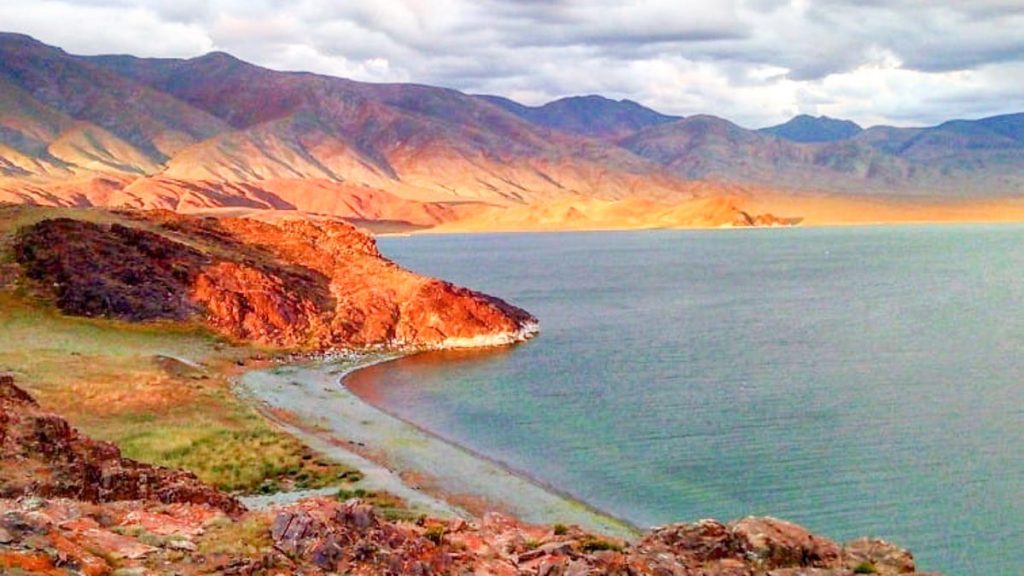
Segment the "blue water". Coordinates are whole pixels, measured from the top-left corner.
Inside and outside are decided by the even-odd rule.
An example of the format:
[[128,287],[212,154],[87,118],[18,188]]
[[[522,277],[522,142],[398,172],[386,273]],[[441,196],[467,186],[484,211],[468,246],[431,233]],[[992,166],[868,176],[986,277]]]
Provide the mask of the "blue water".
[[725,231],[439,236],[380,239],[381,251],[406,267],[498,295],[533,312],[541,321],[542,334],[528,344],[497,352],[424,355],[373,368],[351,381],[355,391],[441,436],[474,449],[641,527],[708,517],[729,519],[751,514],[785,517],[838,540],[871,534],[913,549],[921,569],[963,574],[1024,574],[1024,226],[936,226]]

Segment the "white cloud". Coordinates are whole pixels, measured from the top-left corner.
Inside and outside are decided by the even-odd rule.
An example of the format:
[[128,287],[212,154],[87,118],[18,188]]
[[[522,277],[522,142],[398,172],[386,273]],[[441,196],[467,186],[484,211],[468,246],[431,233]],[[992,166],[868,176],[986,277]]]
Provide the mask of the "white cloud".
[[154,10],[143,6],[120,5],[116,2],[65,2],[50,0],[19,1],[0,3],[0,26],[9,31],[28,34],[73,53],[95,54],[102,53],[128,53],[144,56],[186,57],[210,51],[214,44],[202,26],[164,18]]
[[625,0],[376,0],[372,2],[307,0],[7,0],[0,7],[0,19],[7,30],[26,33],[76,53],[131,53],[143,56],[189,57],[217,48],[271,68],[312,71],[370,81],[409,81],[447,86],[470,92],[502,94],[533,104],[568,95],[592,93],[635,100],[665,112],[686,115],[711,112],[752,128],[780,122],[797,113],[824,114],[852,119],[861,123],[926,124],[954,116],[972,117],[1024,110],[1024,84],[1014,81],[1024,69],[1024,5],[1018,0],[978,0],[954,3],[932,0]]

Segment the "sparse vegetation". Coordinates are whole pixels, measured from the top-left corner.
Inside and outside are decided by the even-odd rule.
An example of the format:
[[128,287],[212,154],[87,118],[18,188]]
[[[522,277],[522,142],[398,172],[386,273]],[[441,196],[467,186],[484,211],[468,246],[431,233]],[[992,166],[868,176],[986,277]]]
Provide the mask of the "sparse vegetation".
[[204,555],[224,554],[229,556],[242,555],[256,556],[267,553],[272,549],[273,543],[270,537],[269,519],[261,515],[255,515],[238,522],[225,521],[209,526],[197,543],[197,551]]
[[568,531],[568,527],[566,525],[559,523],[553,524],[553,531],[554,535],[559,536],[565,535]]
[[371,491],[360,488],[342,488],[335,494],[338,500],[344,501],[354,498],[358,498],[373,506],[376,512],[386,519],[394,521],[400,520],[411,521],[419,518],[421,514],[411,511],[404,500],[388,492]]
[[445,533],[445,529],[444,526],[436,525],[427,528],[424,534],[425,537],[437,545],[441,545],[443,541]]
[[877,574],[877,570],[875,566],[870,562],[866,561],[857,565],[853,570],[853,574]]
[[612,551],[621,552],[623,549],[622,545],[617,543],[592,536],[587,536],[580,541],[580,547],[584,552],[607,551]]

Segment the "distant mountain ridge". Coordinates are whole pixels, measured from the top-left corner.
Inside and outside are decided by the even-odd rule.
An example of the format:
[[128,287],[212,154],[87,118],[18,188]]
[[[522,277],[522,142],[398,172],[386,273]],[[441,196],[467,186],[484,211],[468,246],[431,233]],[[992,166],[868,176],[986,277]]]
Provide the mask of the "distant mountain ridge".
[[830,118],[826,116],[812,117],[808,115],[801,114],[782,124],[760,129],[760,132],[769,134],[795,142],[811,143],[818,142],[832,142],[851,138],[864,130],[859,125],[851,121]]
[[1024,114],[952,121],[926,128],[871,127],[863,130],[850,121],[802,116],[776,127],[752,131],[711,115],[668,116],[628,100],[615,101],[596,95],[565,98],[534,108],[501,97],[468,95],[454,90],[411,84],[373,84],[308,73],[272,71],[219,52],[190,59],[144,59],[128,55],[77,57],[23,35],[0,33],[0,200],[62,205],[120,205],[191,210],[231,207],[313,210],[362,219],[402,219],[418,225],[432,225],[458,216],[476,205],[533,205],[578,198],[612,201],[639,198],[669,203],[713,195],[803,192],[945,198],[1006,197],[1024,194]]

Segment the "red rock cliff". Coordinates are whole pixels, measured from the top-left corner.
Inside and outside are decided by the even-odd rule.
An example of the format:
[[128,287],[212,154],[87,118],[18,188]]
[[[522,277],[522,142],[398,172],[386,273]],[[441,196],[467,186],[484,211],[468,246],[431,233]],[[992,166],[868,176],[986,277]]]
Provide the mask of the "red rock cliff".
[[14,253],[26,274],[52,293],[64,313],[135,320],[197,320],[230,337],[275,346],[319,350],[350,347],[448,347],[504,344],[524,339],[536,332],[536,318],[502,300],[404,270],[380,255],[372,238],[345,222],[298,219],[269,223],[247,219],[196,218],[161,211],[121,213],[122,223],[104,225],[68,218],[47,219],[19,231]]

